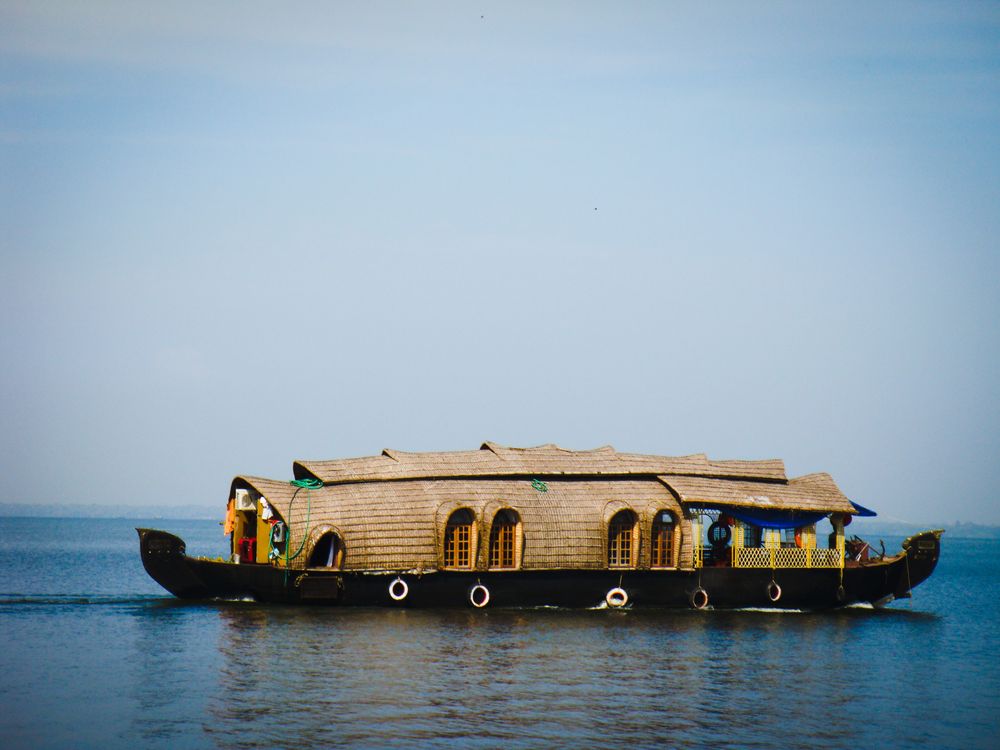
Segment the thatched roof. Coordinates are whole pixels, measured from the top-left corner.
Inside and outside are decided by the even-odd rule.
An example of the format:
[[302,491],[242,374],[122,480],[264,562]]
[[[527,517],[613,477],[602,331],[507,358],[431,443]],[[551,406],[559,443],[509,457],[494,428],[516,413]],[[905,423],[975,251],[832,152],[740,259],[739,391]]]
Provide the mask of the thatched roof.
[[296,478],[313,478],[332,484],[430,478],[525,476],[540,477],[566,476],[589,477],[643,475],[670,475],[749,479],[783,482],[787,481],[783,461],[776,459],[757,461],[711,461],[704,454],[676,457],[620,453],[610,446],[587,451],[568,450],[552,444],[529,448],[511,448],[486,441],[479,450],[470,451],[413,453],[387,449],[379,456],[327,461],[295,461],[293,469]]
[[[306,535],[305,554],[292,565],[301,568],[312,542],[324,531],[336,531],[346,547],[345,569],[430,570],[441,567],[441,534],[451,512],[466,507],[475,514],[482,566],[491,522],[499,509],[516,510],[524,529],[522,569],[597,568],[607,567],[607,525],[613,513],[626,508],[636,513],[645,540],[656,512],[669,509],[680,520],[691,507],[742,507],[823,512],[853,512],[853,506],[826,473],[787,480],[782,461],[712,461],[702,454],[677,458],[619,453],[609,446],[590,451],[571,451],[551,445],[520,449],[485,443],[480,450],[442,453],[408,453],[386,449],[381,456],[331,461],[296,461],[294,467],[295,477],[319,479],[325,486],[307,491],[282,481],[251,477],[236,477],[232,488],[247,487],[264,496],[291,528],[294,550]],[[682,560],[690,559],[690,533],[682,529]],[[640,567],[649,560],[648,539],[640,544]],[[531,482],[536,478],[546,482],[549,491],[541,492]]]
[[792,479],[786,483],[767,483],[669,475],[659,477],[677,496],[686,505],[721,507],[747,507],[780,510],[799,510],[811,512],[833,512],[854,513],[854,507],[849,500],[839,489],[828,473],[816,473]]

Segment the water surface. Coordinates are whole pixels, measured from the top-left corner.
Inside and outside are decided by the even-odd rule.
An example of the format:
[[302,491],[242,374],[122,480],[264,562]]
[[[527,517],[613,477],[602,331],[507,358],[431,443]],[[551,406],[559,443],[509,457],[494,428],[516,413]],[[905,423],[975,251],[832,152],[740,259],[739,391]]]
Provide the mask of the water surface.
[[[884,610],[853,608],[825,613],[767,612],[338,609],[266,606],[248,602],[183,603],[172,598],[147,577],[140,563],[134,521],[83,519],[6,519],[0,525],[6,543],[0,550],[0,628],[7,646],[0,654],[0,736],[5,747],[407,747],[749,747],[994,747],[1000,726],[1000,682],[994,664],[998,640],[1000,541],[945,539],[939,570],[907,600]],[[150,522],[185,537],[190,554],[223,555],[226,543],[215,521]]]

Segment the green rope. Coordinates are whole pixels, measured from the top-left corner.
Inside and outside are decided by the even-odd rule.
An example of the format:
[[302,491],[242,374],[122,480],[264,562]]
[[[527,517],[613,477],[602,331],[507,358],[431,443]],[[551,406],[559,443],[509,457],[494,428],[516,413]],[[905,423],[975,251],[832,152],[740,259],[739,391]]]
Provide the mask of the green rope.
[[531,480],[531,486],[537,491],[543,493],[548,491],[548,487],[546,483],[536,478]]
[[292,529],[288,523],[288,534],[285,545],[285,555],[286,583],[287,579],[289,562],[297,558],[303,550],[308,537],[309,525],[311,518],[311,490],[322,488],[325,484],[320,480],[313,478],[292,480],[288,483],[296,488],[289,502],[288,514],[290,522],[292,511],[292,506],[299,491],[303,489],[307,490],[307,516],[305,526],[305,532],[302,536],[302,540],[298,549],[295,554],[290,556],[291,539]]

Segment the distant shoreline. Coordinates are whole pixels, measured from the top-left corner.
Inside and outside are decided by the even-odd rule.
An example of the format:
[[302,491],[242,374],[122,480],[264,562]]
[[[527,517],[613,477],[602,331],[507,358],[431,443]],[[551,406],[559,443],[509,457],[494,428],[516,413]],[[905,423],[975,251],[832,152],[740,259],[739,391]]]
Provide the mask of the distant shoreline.
[[864,538],[871,543],[877,535],[896,536],[909,536],[918,532],[931,529],[944,529],[946,538],[961,539],[1000,539],[1000,526],[979,524],[968,522],[937,523],[919,524],[890,521],[882,521],[870,519],[855,519],[853,523],[845,528],[845,533],[848,537],[854,535]]
[[[82,505],[60,504],[0,503],[0,518],[64,518],[182,520],[221,520],[224,512],[212,507],[190,504],[162,507],[149,507],[119,504],[88,504]],[[1000,526],[964,522],[920,524],[857,518],[846,530],[848,536],[856,534],[871,542],[877,540],[878,536],[908,536],[927,529],[944,529],[948,538],[959,539],[1000,539]]]
[[99,518],[187,520],[221,520],[224,515],[225,507],[220,511],[215,508],[191,504],[185,504],[166,507],[151,507],[120,504],[87,504],[77,505],[52,503],[44,504],[16,503],[0,503],[0,518],[20,517],[25,518]]

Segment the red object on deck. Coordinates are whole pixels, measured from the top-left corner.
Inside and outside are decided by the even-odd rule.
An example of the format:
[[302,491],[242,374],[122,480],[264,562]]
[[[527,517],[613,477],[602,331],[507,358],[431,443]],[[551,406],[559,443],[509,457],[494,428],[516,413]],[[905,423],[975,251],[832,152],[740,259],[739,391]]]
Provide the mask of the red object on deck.
[[241,563],[254,563],[256,560],[256,538],[252,537],[245,537],[240,539],[238,547],[238,552]]

